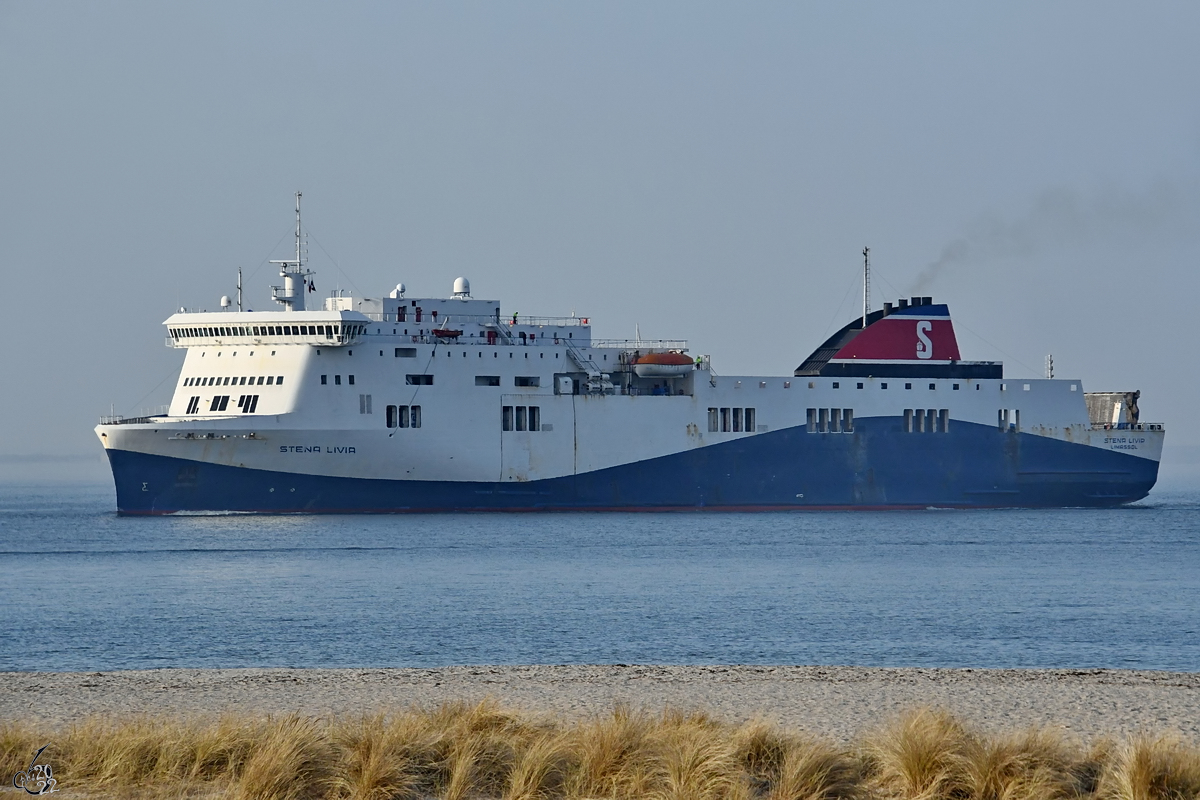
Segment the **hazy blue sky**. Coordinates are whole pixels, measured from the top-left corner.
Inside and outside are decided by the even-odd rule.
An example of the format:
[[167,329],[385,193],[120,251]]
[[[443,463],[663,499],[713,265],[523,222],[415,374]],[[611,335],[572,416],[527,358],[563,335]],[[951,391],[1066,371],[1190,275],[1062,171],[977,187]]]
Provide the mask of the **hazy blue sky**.
[[598,335],[686,338],[724,374],[789,374],[830,330],[856,313],[862,247],[870,245],[877,274],[875,301],[920,292],[950,303],[966,359],[1003,359],[1010,375],[1041,374],[1046,353],[1054,353],[1058,376],[1080,378],[1088,390],[1141,389],[1144,418],[1167,422],[1172,445],[1200,445],[1197,309],[1200,291],[1200,3],[400,3],[52,3],[0,1],[0,262],[9,336],[1,352],[0,456],[100,454],[91,428],[111,404],[124,413],[165,402],[184,354],[164,347],[162,320],[180,305],[214,308],[244,267],[249,306],[263,309],[274,274],[263,262],[288,250],[294,190],[303,190],[319,291],[341,285],[375,297],[403,280],[412,293],[446,295],[455,276],[469,276],[476,296],[499,299],[509,312],[590,315]]

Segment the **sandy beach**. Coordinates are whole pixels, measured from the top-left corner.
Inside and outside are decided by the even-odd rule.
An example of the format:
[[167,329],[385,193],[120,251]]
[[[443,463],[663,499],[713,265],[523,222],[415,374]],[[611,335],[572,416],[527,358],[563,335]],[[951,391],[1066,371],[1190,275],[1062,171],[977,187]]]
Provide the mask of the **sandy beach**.
[[757,717],[786,727],[847,741],[916,706],[941,708],[992,733],[1032,726],[1053,726],[1082,739],[1166,732],[1200,744],[1200,674],[1109,670],[1005,670],[760,666],[479,666],[430,669],[177,669],[84,673],[0,672],[0,720],[61,726],[91,715],[113,718],[141,715],[195,717],[225,712],[327,716],[358,715],[406,706],[491,698],[523,711],[569,719],[603,713],[619,703],[653,711],[666,706],[707,711],[731,723]]

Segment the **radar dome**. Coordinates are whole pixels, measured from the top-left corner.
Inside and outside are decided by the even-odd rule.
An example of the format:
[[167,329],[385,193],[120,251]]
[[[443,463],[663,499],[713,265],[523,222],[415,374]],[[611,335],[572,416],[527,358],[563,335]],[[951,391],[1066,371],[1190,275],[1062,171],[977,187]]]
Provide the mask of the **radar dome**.
[[470,285],[468,280],[464,277],[459,277],[455,279],[453,286],[453,296],[457,298],[466,298],[470,297]]
[[231,304],[231,300],[229,296],[222,296],[220,299],[220,304],[222,308],[228,308]]
[[398,283],[395,288],[389,295],[393,298],[401,298],[405,294],[406,288],[403,283]]

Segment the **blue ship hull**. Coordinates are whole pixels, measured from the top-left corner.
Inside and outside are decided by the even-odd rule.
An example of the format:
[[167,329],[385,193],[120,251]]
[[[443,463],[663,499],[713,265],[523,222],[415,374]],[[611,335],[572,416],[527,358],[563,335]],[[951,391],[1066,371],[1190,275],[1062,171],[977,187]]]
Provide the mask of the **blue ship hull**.
[[941,507],[1051,507],[1114,506],[1144,498],[1157,480],[1157,461],[1034,435],[1000,431],[993,427],[957,422],[947,434],[898,434],[896,419],[874,418],[857,421],[854,434],[811,434],[803,428],[791,428],[583,474],[529,482],[444,482],[346,478],[241,468],[113,449],[108,450],[116,486],[118,511],[123,514],[161,514],[192,511],[279,513],[356,513],[569,510],[728,510],[869,509]]

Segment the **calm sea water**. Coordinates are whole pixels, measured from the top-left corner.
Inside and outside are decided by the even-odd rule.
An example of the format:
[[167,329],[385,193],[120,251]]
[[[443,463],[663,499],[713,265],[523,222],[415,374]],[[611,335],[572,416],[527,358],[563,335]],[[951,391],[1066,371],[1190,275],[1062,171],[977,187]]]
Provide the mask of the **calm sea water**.
[[1163,493],[1130,508],[1110,510],[734,514],[598,514],[281,517],[203,516],[139,519],[117,518],[109,486],[0,486],[0,670],[100,670],[168,667],[324,667],[528,663],[740,663],[917,666],[1149,668],[1200,671],[1200,493]]

